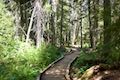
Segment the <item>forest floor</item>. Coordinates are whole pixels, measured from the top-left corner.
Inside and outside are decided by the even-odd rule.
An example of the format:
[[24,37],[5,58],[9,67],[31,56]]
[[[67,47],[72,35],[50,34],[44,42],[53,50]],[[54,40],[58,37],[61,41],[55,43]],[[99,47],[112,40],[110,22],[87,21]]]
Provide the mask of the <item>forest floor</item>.
[[[87,72],[86,75],[84,73],[79,79],[78,77],[73,77],[72,75],[72,80],[116,80],[120,80],[120,69],[106,70],[96,72],[98,73],[93,74],[90,76],[91,75],[87,76],[85,76],[92,73],[93,71],[93,67],[89,68],[86,72]],[[81,79],[81,77],[83,77],[83,75],[84,75],[84,78]]]
[[89,80],[120,80],[120,70],[104,70],[106,71],[102,71],[98,73]]
[[67,53],[64,58],[55,64],[49,69],[45,72],[43,74],[41,78],[43,79],[41,80],[65,80],[65,78],[66,70],[68,66],[74,59],[75,58],[79,55],[79,51],[77,50],[72,51],[71,53]]

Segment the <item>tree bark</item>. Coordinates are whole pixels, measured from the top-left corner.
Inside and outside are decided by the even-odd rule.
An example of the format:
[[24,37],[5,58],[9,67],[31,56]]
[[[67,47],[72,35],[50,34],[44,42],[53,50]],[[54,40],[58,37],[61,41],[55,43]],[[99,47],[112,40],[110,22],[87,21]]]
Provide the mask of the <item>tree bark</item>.
[[93,0],[93,21],[94,19],[93,24],[93,30],[92,28],[93,32],[92,31],[93,35],[93,49],[95,49],[97,45],[98,33],[97,34],[98,24],[98,20],[99,6],[99,0]]
[[60,26],[61,24],[60,31],[60,46],[63,46],[63,14],[64,16],[63,9],[63,0],[61,0],[61,21]]
[[89,21],[89,26],[90,38],[90,47],[93,48],[93,37],[92,28],[91,15],[91,5],[90,4],[91,0],[88,0],[88,9],[89,15],[88,13]]
[[36,46],[38,49],[41,45],[43,40],[43,31],[42,33],[43,29],[42,27],[43,27],[42,19],[43,21],[43,16],[42,12],[43,14],[42,10],[43,12],[42,7],[42,0],[36,0],[36,17],[37,23],[36,27],[37,25],[36,30],[37,28],[36,33]]
[[35,13],[36,9],[36,5],[35,3],[34,7],[31,17],[28,29],[26,39],[26,45],[28,43],[30,35],[31,27],[32,29],[33,20]]
[[83,48],[83,39],[82,38],[83,38],[82,34],[83,36],[82,32],[83,28],[82,27],[82,19],[81,17],[80,27],[81,25],[81,48]]
[[110,37],[111,37],[109,33],[107,32],[111,25],[111,9],[110,0],[104,0],[104,44],[108,43],[110,41]]
[[20,16],[19,11],[20,5],[19,3],[16,4],[19,4],[19,6],[17,6],[17,8],[15,10],[15,39],[18,39],[19,37],[19,27],[21,26],[20,23]]
[[110,51],[110,47],[111,37],[111,33],[107,31],[110,29],[111,25],[111,4],[110,0],[104,0],[104,19],[103,17],[104,21],[104,45],[108,46],[104,48],[107,50],[105,50],[105,54],[108,54]]
[[56,33],[57,21],[57,14],[56,16],[57,12],[57,8],[58,2],[57,0],[52,0],[51,3],[52,12],[51,15],[51,26],[52,38],[52,44],[55,45],[56,41]]

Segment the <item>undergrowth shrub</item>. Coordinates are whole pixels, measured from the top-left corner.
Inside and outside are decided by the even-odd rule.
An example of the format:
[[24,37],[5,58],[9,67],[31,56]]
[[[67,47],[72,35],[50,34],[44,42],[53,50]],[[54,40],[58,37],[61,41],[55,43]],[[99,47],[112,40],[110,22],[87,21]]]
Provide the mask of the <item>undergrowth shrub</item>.
[[0,0],[0,80],[35,80],[36,77],[40,71],[41,71],[52,62],[58,58],[59,56],[60,58],[60,52],[59,52],[57,47],[50,45],[51,44],[47,45],[43,44],[39,49],[36,49],[34,45],[30,44],[32,43],[26,45],[24,42],[18,40],[14,40],[13,36],[15,35],[13,26],[15,25],[14,22],[14,18],[10,11],[7,10],[5,5],[3,1],[4,0]]
[[111,50],[111,54],[110,52],[106,58],[106,63],[112,65],[119,65],[120,63],[120,50],[112,49]]
[[49,44],[50,45],[46,45],[44,44],[40,47],[42,48],[36,49],[35,46],[27,46],[26,48],[25,43],[21,42],[19,42],[14,45],[11,45],[11,46],[10,50],[6,49],[8,47],[6,47],[3,49],[1,46],[0,49],[5,50],[1,53],[0,60],[0,80],[35,80],[35,79],[40,71],[41,71],[52,62],[57,59],[61,55],[57,48],[56,47]]
[[75,71],[75,75],[73,75],[79,77],[80,76],[89,68],[94,65],[99,64],[100,60],[100,55],[99,54],[95,52],[87,53],[86,52],[81,50],[80,54],[77,60],[74,62],[73,66],[76,70],[77,68],[77,71]]
[[93,63],[91,61],[95,62],[98,58],[98,57],[97,53],[84,53],[82,50],[81,52],[78,59],[76,60],[75,65],[77,67],[81,67],[79,66],[85,65],[89,63]]
[[118,44],[112,43],[113,44],[109,45],[111,47],[110,53],[106,54],[105,55],[103,50],[107,50],[103,47],[107,47],[108,45],[103,45],[98,47],[98,48],[94,53],[93,51],[89,53],[86,53],[86,51],[82,51],[81,50],[80,55],[76,61],[74,62],[73,67],[78,70],[74,72],[74,76],[80,77],[84,72],[92,66],[102,64],[107,64],[113,66],[115,66],[116,69],[119,68],[120,62],[120,50],[119,46],[120,45],[116,46]]

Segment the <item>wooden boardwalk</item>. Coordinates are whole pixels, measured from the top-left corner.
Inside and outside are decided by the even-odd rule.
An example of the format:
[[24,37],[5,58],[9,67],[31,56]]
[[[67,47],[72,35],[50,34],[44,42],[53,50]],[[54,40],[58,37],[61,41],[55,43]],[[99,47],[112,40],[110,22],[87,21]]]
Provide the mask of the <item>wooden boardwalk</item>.
[[67,80],[65,78],[66,70],[69,64],[79,55],[79,51],[75,50],[77,51],[73,51],[72,53],[65,55],[65,57],[61,60],[55,64],[49,69],[42,74],[41,79],[42,80]]

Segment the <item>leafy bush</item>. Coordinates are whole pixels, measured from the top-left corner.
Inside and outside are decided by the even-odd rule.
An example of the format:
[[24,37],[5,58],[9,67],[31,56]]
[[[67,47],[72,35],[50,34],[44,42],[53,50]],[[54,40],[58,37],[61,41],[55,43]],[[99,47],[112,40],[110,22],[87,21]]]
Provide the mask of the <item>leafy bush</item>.
[[43,44],[40,49],[36,49],[34,45],[30,44],[26,45],[25,43],[18,40],[14,40],[13,37],[13,31],[14,33],[13,24],[14,26],[13,18],[10,12],[6,9],[4,4],[3,1],[0,1],[0,80],[35,80],[36,77],[40,71],[41,71],[52,62],[58,58],[59,56],[60,58],[60,53],[56,47],[49,44],[50,45],[47,45]]
[[115,64],[119,65],[120,63],[120,50],[113,49],[112,48],[111,53],[110,52],[106,58],[106,63],[112,65],[117,65]]
[[97,53],[84,53],[82,50],[78,59],[77,59],[74,65],[77,67],[79,67],[83,66],[87,64],[92,65],[89,63],[92,63],[91,61],[93,61],[93,64],[97,59],[98,57]]
[[75,70],[74,76],[80,77],[87,69],[94,65],[99,64],[100,58],[99,59],[100,55],[99,54],[95,52],[87,53],[81,50],[80,55],[76,61],[74,62],[73,67],[76,67],[74,68],[78,70],[77,71]]
[[78,70],[76,72],[75,70],[74,76],[80,77],[86,70],[92,66],[97,65],[101,63],[111,65],[116,67],[117,68],[119,66],[120,62],[120,50],[118,45],[117,47],[115,43],[113,43],[109,45],[111,48],[110,53],[106,54],[105,55],[103,50],[107,50],[104,48],[109,46],[107,44],[105,45],[100,46],[96,47],[98,48],[94,53],[93,51],[90,53],[86,53],[86,50],[85,52],[83,51],[80,52],[80,56],[79,57],[75,62],[73,65],[73,67],[76,67],[74,68]]
[[119,20],[120,22],[120,17],[119,19],[114,22],[116,23],[113,23],[111,28],[110,29],[112,37],[111,42],[110,48],[111,50],[110,51],[112,52],[108,53],[107,59],[106,57],[107,60],[107,63],[110,64],[111,64],[115,63],[119,65],[118,63],[120,63],[120,25],[119,27],[120,23]]
[[[56,47],[51,45],[46,45],[44,44],[40,47],[42,48],[37,49],[33,46],[30,46],[26,47],[23,42],[21,42],[13,46],[14,48],[15,49],[11,49],[9,52],[5,50],[1,56],[0,61],[0,79],[3,80],[35,80],[36,77],[39,72],[41,71],[52,62],[58,58],[59,56],[60,58],[60,53]],[[21,46],[18,46],[19,45]],[[19,48],[16,48],[17,47]]]
[[0,44],[6,44],[4,45],[8,44],[4,41],[9,40],[8,38],[10,38],[12,36],[13,32],[14,32],[12,26],[13,28],[13,18],[11,17],[12,15],[8,10],[7,12],[7,8],[6,10],[4,3],[3,5],[3,1],[0,1]]

